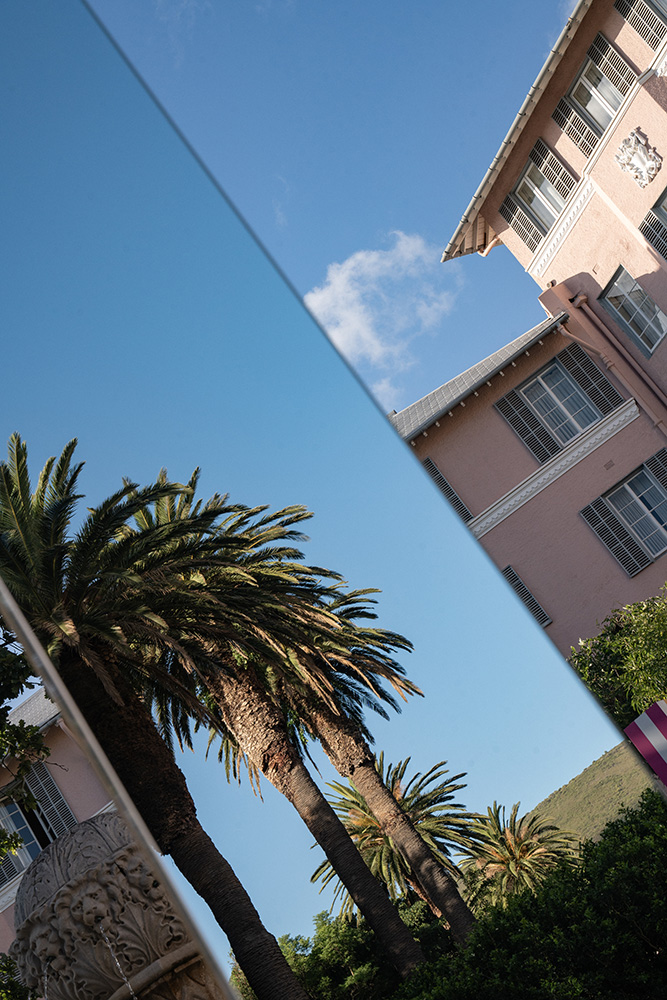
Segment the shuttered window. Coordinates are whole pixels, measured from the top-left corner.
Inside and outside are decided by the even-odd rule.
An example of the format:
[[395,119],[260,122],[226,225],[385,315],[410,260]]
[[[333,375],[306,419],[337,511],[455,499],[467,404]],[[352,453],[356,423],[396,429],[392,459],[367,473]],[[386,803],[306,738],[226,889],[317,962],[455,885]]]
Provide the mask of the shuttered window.
[[581,514],[606,547],[630,576],[636,575],[667,550],[667,449],[661,449],[629,477],[603,496],[599,497],[582,510]]
[[555,455],[582,431],[613,410],[623,402],[623,398],[605,375],[578,344],[574,343],[563,350],[548,365],[520,387],[498,400],[495,407],[518,435],[541,465]]
[[598,34],[587,54],[591,60],[622,97],[626,95],[636,80],[636,75],[627,62],[602,34]]
[[576,110],[570,100],[562,97],[552,115],[553,119],[561,129],[575,144],[588,159],[597,145],[599,137]]
[[615,8],[655,52],[667,34],[667,25],[663,17],[643,0],[615,0]]
[[44,763],[40,762],[32,767],[26,780],[26,786],[36,800],[36,809],[27,809],[24,805],[8,800],[0,805],[0,824],[7,832],[20,834],[23,845],[16,854],[8,854],[0,864],[0,887],[6,884],[21,873],[49,843],[76,825],[77,821]]
[[660,253],[663,258],[667,259],[667,192],[663,192],[660,199],[648,213],[638,228],[649,243]]
[[520,598],[524,604],[543,628],[550,624],[552,620],[548,614],[529,590],[511,565],[501,571],[503,576]]
[[430,458],[426,458],[422,463],[426,471],[464,522],[469,522],[474,517],[470,511],[447,480],[442,474],[434,462]]
[[576,178],[540,138],[529,154],[529,160],[512,192],[506,197],[499,210],[501,215],[510,225],[532,252],[536,250],[543,237],[550,229],[563,209],[567,199],[576,184]]
[[520,206],[512,195],[508,195],[500,206],[499,213],[527,246],[531,252],[535,252],[543,238],[543,233]]
[[608,127],[630,88],[636,80],[636,74],[625,60],[602,34],[598,34],[588,51],[586,60],[568,93],[558,104],[552,117],[588,158],[594,149],[598,139]]
[[646,239],[649,244],[654,247],[663,258],[667,259],[667,227],[654,211],[650,210],[640,225],[639,230]]

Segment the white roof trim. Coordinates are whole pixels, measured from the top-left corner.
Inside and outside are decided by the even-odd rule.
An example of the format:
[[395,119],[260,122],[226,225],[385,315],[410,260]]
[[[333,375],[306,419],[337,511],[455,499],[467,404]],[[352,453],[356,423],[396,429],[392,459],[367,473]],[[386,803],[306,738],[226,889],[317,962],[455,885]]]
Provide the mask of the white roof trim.
[[483,250],[484,246],[472,246],[468,249],[459,249],[462,243],[465,243],[469,228],[474,224],[479,214],[479,209],[533,110],[531,105],[535,105],[543,92],[566,51],[578,27],[594,0],[579,0],[565,27],[527,95],[509,130],[487,172],[474,195],[441,258],[443,262],[468,253]]

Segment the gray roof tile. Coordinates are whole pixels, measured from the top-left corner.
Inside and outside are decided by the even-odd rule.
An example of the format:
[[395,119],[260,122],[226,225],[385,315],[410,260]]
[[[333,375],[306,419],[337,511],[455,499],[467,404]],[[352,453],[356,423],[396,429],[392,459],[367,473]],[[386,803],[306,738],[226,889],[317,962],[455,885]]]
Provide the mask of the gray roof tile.
[[450,410],[542,337],[548,334],[568,318],[566,313],[560,313],[556,317],[547,319],[489,356],[401,411],[390,415],[389,419],[404,439],[410,440]]
[[42,727],[56,718],[60,713],[58,706],[48,699],[43,688],[41,686],[9,713],[8,720],[15,724],[22,720],[28,725],[36,725]]

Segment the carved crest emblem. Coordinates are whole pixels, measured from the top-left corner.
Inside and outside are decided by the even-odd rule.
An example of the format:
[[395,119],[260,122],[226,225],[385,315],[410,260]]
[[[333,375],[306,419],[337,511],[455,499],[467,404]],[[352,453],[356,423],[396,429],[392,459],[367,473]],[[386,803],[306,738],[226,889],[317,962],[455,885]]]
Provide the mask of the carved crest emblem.
[[623,170],[629,172],[640,187],[644,188],[652,181],[659,171],[662,165],[662,158],[657,152],[655,147],[651,147],[646,136],[637,128],[622,142],[615,156],[615,160]]

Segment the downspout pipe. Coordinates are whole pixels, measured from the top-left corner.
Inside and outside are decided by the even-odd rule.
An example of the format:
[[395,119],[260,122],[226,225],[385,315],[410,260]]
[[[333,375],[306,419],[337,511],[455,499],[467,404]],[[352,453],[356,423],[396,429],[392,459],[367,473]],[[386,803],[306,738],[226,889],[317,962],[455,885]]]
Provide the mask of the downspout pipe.
[[[623,359],[646,390],[658,404],[658,413],[642,399],[642,406],[658,430],[667,438],[667,396],[641,367],[627,350],[607,329],[588,304],[588,298],[584,293],[572,294],[565,283],[561,283],[550,290],[571,310],[576,309],[580,314],[580,321],[584,327],[592,328],[593,332],[601,336],[607,345]],[[615,375],[632,396],[636,395],[632,386],[614,364],[610,357],[592,345],[571,334],[567,326],[561,328],[563,333],[586,349],[598,355],[609,369],[613,369]],[[661,410],[664,416],[658,415]]]

